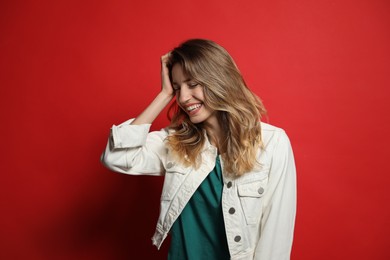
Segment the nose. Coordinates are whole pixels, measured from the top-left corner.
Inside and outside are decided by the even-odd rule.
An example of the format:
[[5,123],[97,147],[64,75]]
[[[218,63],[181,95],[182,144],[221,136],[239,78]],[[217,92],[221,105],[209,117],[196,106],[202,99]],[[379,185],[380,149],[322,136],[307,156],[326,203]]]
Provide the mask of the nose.
[[192,95],[191,94],[191,90],[185,85],[181,87],[180,90],[178,99],[181,104],[184,104],[190,100]]

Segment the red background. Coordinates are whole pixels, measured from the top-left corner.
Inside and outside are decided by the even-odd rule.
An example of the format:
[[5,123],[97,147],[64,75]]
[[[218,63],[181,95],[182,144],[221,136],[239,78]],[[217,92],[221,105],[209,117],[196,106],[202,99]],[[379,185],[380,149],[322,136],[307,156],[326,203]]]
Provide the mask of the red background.
[[[162,178],[125,176],[108,171],[99,162],[110,126],[135,116],[152,100],[160,88],[159,57],[185,39],[197,37],[212,39],[227,48],[235,59],[249,85],[263,100],[269,112],[269,122],[284,128],[289,135],[294,149],[298,173],[298,210],[292,260],[347,259],[390,259],[389,160],[390,130],[389,103],[390,17],[388,0],[299,1],[293,0],[255,1],[198,0],[162,1],[1,1],[0,6],[0,61],[1,169],[0,259],[165,259],[169,243],[164,244],[161,251],[157,251],[150,243],[158,215]],[[168,122],[163,114],[152,127],[158,130]]]

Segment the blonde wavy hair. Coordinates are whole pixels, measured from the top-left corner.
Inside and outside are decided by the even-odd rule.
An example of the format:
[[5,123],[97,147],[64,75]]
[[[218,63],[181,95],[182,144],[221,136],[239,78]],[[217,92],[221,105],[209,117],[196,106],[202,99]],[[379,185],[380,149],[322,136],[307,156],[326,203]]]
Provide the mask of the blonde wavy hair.
[[[185,74],[204,88],[204,102],[205,106],[216,112],[219,122],[224,134],[220,149],[225,153],[221,153],[224,163],[224,171],[230,175],[238,177],[254,169],[258,163],[256,159],[259,148],[263,147],[260,121],[261,117],[266,111],[260,99],[247,87],[241,74],[232,58],[224,48],[212,41],[201,39],[190,39],[172,50],[168,66],[171,74],[173,65],[180,64]],[[187,166],[200,167],[200,157],[206,138],[202,123],[196,124],[192,123],[186,113],[174,101],[168,111],[168,117],[171,122],[168,128],[172,130],[167,139],[167,143],[180,162]]]

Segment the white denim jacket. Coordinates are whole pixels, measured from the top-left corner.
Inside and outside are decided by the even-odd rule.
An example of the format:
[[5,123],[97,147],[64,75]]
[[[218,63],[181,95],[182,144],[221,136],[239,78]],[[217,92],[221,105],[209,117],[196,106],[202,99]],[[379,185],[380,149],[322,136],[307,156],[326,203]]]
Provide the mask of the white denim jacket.
[[[232,178],[223,174],[224,184],[222,198],[222,206],[229,251],[232,259],[283,260],[290,259],[296,210],[296,175],[293,154],[288,137],[283,130],[265,123],[261,123],[264,150],[259,150],[258,157],[261,167],[238,178]],[[201,153],[202,165],[197,169],[184,166],[175,161],[164,141],[169,133],[165,130],[149,132],[150,124],[138,125],[130,125],[132,119],[111,128],[111,134],[106,148],[102,155],[102,162],[111,170],[122,173],[136,175],[152,175],[165,176],[161,200],[160,214],[155,233],[152,239],[154,244],[159,248],[168,234],[171,227],[184,208],[186,204],[202,182],[214,168],[217,149],[207,141]],[[221,162],[223,170],[223,162],[221,157]]]

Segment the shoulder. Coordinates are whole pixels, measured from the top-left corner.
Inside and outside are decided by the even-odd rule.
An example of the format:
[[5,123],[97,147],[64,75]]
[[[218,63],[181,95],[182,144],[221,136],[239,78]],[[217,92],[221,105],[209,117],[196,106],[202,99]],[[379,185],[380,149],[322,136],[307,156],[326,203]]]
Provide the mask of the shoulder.
[[277,131],[285,131],[281,128],[267,123],[261,122],[260,122],[262,131],[274,132]]
[[261,122],[261,131],[264,144],[270,141],[275,138],[277,138],[283,135],[287,135],[286,134],[285,130],[281,128],[267,123]]
[[289,139],[284,129],[281,128],[267,123],[261,122],[261,127],[262,139],[264,147],[267,150],[272,150],[277,144],[281,142],[285,142],[289,143]]

